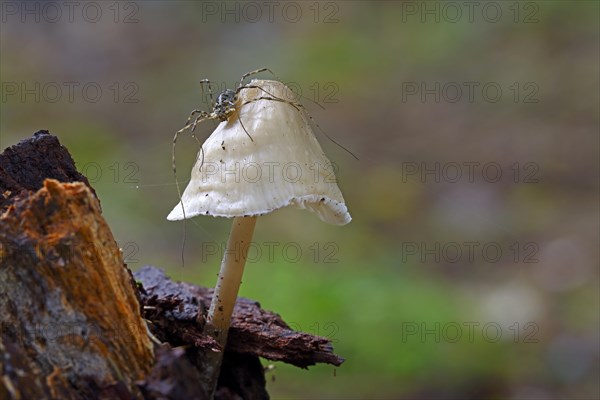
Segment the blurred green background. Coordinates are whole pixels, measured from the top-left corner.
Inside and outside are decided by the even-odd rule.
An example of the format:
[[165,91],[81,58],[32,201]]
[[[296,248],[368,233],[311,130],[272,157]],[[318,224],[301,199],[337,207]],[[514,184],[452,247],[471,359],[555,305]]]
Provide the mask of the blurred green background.
[[[332,338],[336,352],[347,359],[341,367],[317,366],[306,371],[278,363],[266,374],[272,398],[479,398],[494,399],[599,398],[599,353],[599,7],[597,2],[365,2],[82,2],[77,6],[39,2],[2,2],[0,144],[3,149],[43,128],[58,136],[96,189],[105,215],[132,269],[151,264],[165,268],[173,278],[213,287],[221,256],[208,251],[225,244],[231,220],[201,216],[186,224],[185,266],[180,263],[184,224],[165,221],[166,215],[178,201],[171,164],[171,138],[194,108],[208,109],[201,96],[199,79],[208,78],[221,88],[234,86],[243,73],[265,66],[304,95],[302,101],[325,132],[358,155],[359,162],[316,132],[327,155],[338,167],[338,182],[354,220],[345,227],[328,226],[303,210],[284,209],[259,219],[254,241],[264,251],[247,264],[240,295],[258,300],[264,308],[278,312],[294,328]],[[182,136],[176,153],[180,176],[187,176],[198,150],[195,140]],[[217,124],[208,121],[196,131],[200,139],[207,137]],[[265,249],[268,242],[277,242],[272,258]]]

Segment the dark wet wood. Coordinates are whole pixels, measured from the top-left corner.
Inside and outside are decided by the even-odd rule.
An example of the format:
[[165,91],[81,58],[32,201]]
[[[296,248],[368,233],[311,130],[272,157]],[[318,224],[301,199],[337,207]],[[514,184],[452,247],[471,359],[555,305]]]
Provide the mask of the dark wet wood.
[[83,182],[92,192],[96,198],[95,190],[90,186],[87,178],[76,170],[75,163],[66,148],[60,144],[57,138],[45,130],[40,130],[30,138],[24,140],[13,146],[7,148],[0,155],[0,213],[18,197],[23,197],[42,188],[45,179],[53,179],[63,182]]
[[[238,298],[234,311],[227,344],[227,351],[240,354],[251,354],[275,361],[282,361],[303,368],[320,363],[327,363],[337,366],[341,365],[344,359],[334,354],[329,339],[291,330],[278,314],[261,309],[258,302],[243,298]],[[213,290],[200,287],[184,282],[173,282],[159,269],[147,266],[134,273],[136,280],[144,286],[142,301],[146,305],[145,318],[153,322],[152,328],[158,337],[180,345],[193,344],[197,347],[219,349],[218,343],[202,335],[202,324],[211,300]]]

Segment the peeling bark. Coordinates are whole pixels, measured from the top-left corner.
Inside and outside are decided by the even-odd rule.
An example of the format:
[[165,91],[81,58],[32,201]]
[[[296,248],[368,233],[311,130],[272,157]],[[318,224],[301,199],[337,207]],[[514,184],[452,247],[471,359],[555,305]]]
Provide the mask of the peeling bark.
[[[258,302],[243,298],[238,298],[234,311],[226,351],[239,354],[251,354],[275,361],[282,361],[303,368],[320,363],[327,363],[337,366],[341,365],[344,359],[334,354],[332,346],[328,339],[292,330],[277,314],[261,309]],[[202,324],[212,297],[213,290],[200,287],[184,282],[172,282],[160,269],[147,266],[134,273],[135,279],[143,285],[142,302],[147,306],[144,315],[146,319],[152,321],[152,329],[159,338],[179,345],[192,344],[199,348],[219,350],[219,346],[215,341],[202,335]]]

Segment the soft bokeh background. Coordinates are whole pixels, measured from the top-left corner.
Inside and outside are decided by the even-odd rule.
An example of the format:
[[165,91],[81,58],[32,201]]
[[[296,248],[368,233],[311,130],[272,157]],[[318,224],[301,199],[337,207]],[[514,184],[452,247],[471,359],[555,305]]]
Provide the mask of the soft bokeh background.
[[[348,359],[342,367],[316,366],[306,371],[278,363],[268,374],[268,389],[274,398],[599,398],[599,198],[598,194],[599,74],[599,11],[598,2],[477,2],[472,11],[461,2],[304,2],[300,3],[174,2],[80,2],[71,15],[65,3],[2,2],[0,143],[3,149],[43,128],[59,136],[98,192],[105,216],[133,269],[149,264],[164,267],[173,278],[212,287],[221,257],[208,251],[226,242],[230,220],[200,217],[188,224],[184,266],[180,263],[183,225],[164,219],[178,200],[171,165],[171,138],[193,108],[204,108],[198,82],[206,77],[222,87],[232,87],[243,73],[265,65],[302,92],[302,100],[324,131],[358,155],[359,162],[317,132],[326,153],[338,165],[338,180],[354,220],[345,227],[328,226],[305,211],[280,210],[259,220],[255,240],[264,253],[248,264],[240,294],[257,300],[266,308],[278,312],[295,328],[332,338],[336,352]],[[182,136],[176,157],[182,175],[187,175],[198,149],[195,140]],[[207,122],[197,131],[200,138],[208,136],[216,124]],[[267,242],[277,242],[272,258],[268,256]],[[306,98],[322,103],[325,112]]]

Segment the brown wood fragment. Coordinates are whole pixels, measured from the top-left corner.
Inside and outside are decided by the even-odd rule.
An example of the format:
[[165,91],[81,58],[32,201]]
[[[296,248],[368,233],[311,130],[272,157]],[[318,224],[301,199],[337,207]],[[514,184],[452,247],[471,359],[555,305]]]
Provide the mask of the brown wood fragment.
[[[249,354],[275,361],[282,361],[303,368],[319,363],[327,363],[337,366],[341,365],[344,359],[334,354],[332,346],[328,339],[292,330],[277,314],[261,309],[258,302],[242,298],[238,298],[234,311],[226,351],[241,354]],[[161,340],[166,340],[177,345],[193,344],[201,348],[218,348],[218,344],[202,335],[202,325],[198,322],[198,313],[205,314],[205,310],[209,307],[213,289],[207,289],[183,282],[173,282],[159,269],[147,266],[134,273],[134,278],[143,285],[142,302],[146,305],[145,318],[153,322],[152,329]]]
[[96,198],[95,190],[90,186],[87,178],[76,170],[75,164],[70,154],[59,142],[57,138],[45,130],[40,130],[30,138],[22,141],[17,144],[6,149],[0,154],[0,214],[17,197],[23,197],[43,187],[44,180],[48,178],[55,179],[61,182],[83,182],[92,192]]

